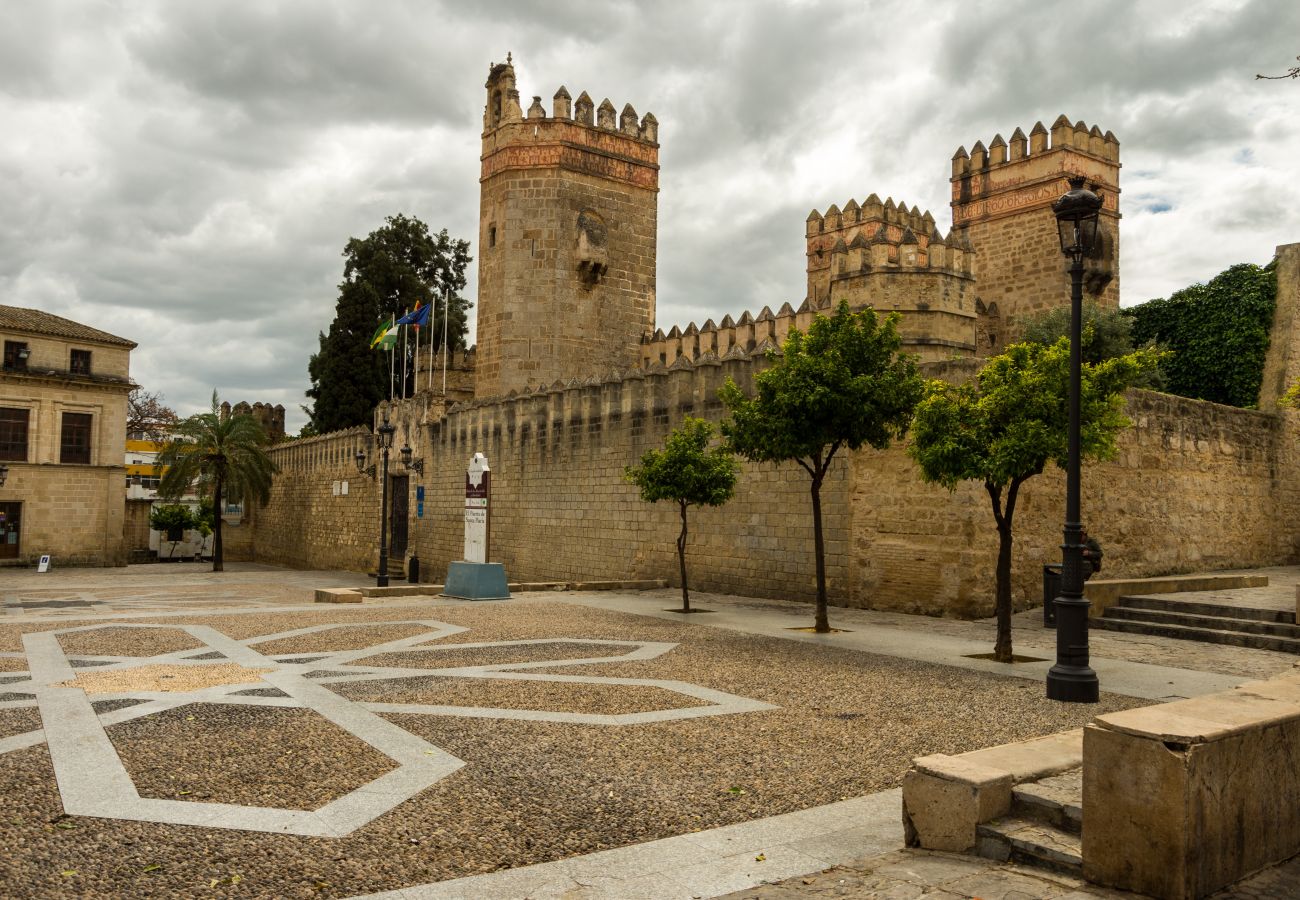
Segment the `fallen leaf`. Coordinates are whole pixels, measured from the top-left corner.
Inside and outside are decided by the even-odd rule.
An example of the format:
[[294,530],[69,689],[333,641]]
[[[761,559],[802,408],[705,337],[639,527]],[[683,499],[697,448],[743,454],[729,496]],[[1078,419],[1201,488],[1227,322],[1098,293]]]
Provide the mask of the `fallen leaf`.
[[146,873],[158,870],[163,867],[159,864],[150,864],[143,867],[142,871]]
[[766,860],[765,854],[759,853],[755,858],[755,862],[762,862]]
[[64,877],[70,877],[75,876],[78,874],[77,870],[62,870],[61,875]]

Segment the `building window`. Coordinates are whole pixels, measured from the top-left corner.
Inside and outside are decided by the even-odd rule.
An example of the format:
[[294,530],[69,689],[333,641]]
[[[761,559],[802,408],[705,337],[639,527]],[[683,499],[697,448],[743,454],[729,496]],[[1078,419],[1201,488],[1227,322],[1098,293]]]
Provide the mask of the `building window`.
[[71,349],[70,366],[70,373],[76,375],[83,375],[87,376],[91,374],[91,351]]
[[87,464],[91,463],[91,433],[93,418],[91,414],[65,412],[62,416],[60,463]]
[[5,369],[11,369],[26,370],[29,353],[29,349],[26,342],[11,341],[5,340],[4,347],[3,365]]
[[0,460],[27,462],[28,427],[30,410],[26,409],[10,408],[0,408]]
[[494,248],[496,244],[497,233],[495,225],[489,225],[488,242],[489,249]]

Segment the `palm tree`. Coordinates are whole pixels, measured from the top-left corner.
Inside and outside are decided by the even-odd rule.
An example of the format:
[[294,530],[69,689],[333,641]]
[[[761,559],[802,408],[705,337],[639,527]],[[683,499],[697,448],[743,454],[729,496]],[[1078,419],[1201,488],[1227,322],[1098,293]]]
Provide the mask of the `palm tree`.
[[159,455],[158,464],[165,467],[158,492],[165,498],[178,498],[196,485],[200,493],[212,492],[214,513],[213,571],[223,571],[222,522],[223,497],[231,496],[255,500],[263,506],[269,499],[272,477],[279,470],[264,449],[269,440],[260,424],[250,415],[222,411],[214,390],[211,411],[193,415],[179,423],[172,432],[172,436]]

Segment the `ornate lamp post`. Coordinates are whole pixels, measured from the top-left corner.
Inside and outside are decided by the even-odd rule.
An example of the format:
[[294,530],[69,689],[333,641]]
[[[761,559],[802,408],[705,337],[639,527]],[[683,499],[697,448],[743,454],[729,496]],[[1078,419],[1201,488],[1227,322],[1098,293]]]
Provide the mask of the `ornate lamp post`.
[[1081,176],[1070,177],[1070,190],[1052,204],[1058,222],[1061,250],[1070,261],[1071,289],[1071,308],[1067,487],[1061,594],[1056,600],[1057,659],[1047,676],[1046,693],[1048,698],[1061,701],[1090,703],[1098,701],[1099,685],[1097,674],[1089,667],[1088,624],[1089,602],[1083,597],[1083,530],[1081,521],[1080,454],[1081,330],[1084,260],[1096,245],[1101,197],[1084,187],[1085,179]]
[[[381,493],[381,520],[377,587],[385,587],[389,586],[388,565],[388,471],[389,453],[396,429],[385,416],[383,422],[376,431],[378,446],[382,450]],[[375,474],[375,466],[366,467],[366,453],[359,448],[354,458],[359,471],[373,478]]]

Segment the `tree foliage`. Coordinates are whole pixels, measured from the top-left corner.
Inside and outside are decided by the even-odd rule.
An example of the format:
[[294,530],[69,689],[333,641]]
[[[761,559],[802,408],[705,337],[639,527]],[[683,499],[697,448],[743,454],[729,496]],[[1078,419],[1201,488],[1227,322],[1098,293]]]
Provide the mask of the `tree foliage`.
[[[1051,462],[1064,469],[1068,460],[1069,339],[1063,337],[1050,346],[1027,342],[1013,345],[986,363],[975,381],[960,385],[931,380],[915,412],[909,453],[918,464],[922,479],[954,490],[961,481],[981,482],[988,493],[1000,540],[996,572],[997,660],[1012,661],[1011,612],[1011,568],[1014,515],[1019,488]],[[1116,435],[1129,424],[1123,413],[1122,391],[1159,364],[1162,352],[1150,347],[1129,354],[1082,365],[1080,402],[1080,447],[1083,460],[1111,459],[1116,449]]]
[[214,535],[213,571],[223,571],[221,508],[225,499],[235,497],[264,505],[269,499],[272,480],[278,469],[265,450],[268,438],[260,424],[249,414],[223,412],[214,390],[211,411],[193,415],[179,423],[158,457],[158,464],[165,468],[158,491],[163,498],[176,499],[193,489],[212,499]]
[[905,433],[923,387],[914,358],[901,354],[896,313],[880,321],[870,306],[856,313],[843,301],[833,316],[816,315],[806,335],[793,328],[771,367],[755,376],[756,395],[749,399],[730,378],[718,394],[732,415],[721,427],[730,450],[754,462],[796,461],[809,475],[813,517],[817,590],[816,631],[829,631],[820,494],[821,486],[837,452],[844,446],[856,451],[865,444],[881,450]]
[[[1117,308],[1104,307],[1086,298],[1082,307],[1081,350],[1083,362],[1096,365],[1106,360],[1131,354],[1135,348],[1132,332],[1134,321],[1132,316]],[[1027,321],[1022,340],[1048,346],[1055,344],[1062,337],[1069,338],[1071,322],[1071,310],[1069,306],[1060,306],[1040,313]],[[1139,383],[1133,386],[1163,391],[1165,379],[1163,372],[1157,368],[1142,375]]]
[[1169,298],[1152,300],[1124,311],[1133,318],[1132,337],[1138,345],[1153,341],[1173,352],[1162,365],[1166,378],[1165,389],[1173,394],[1247,408],[1257,406],[1275,303],[1276,275],[1272,264],[1262,267],[1250,264],[1233,265],[1206,284],[1196,284],[1173,293]]
[[165,440],[169,431],[180,420],[174,410],[167,406],[161,393],[148,391],[138,385],[129,392],[127,400],[127,419],[126,430],[128,437],[139,435],[141,439],[156,441]]
[[642,501],[653,503],[663,500],[676,502],[680,508],[681,530],[677,541],[682,593],[682,612],[690,612],[685,554],[687,537],[687,511],[690,506],[721,506],[733,497],[739,467],[731,452],[722,445],[709,450],[708,445],[714,434],[713,426],[704,420],[687,416],[680,427],[667,436],[663,449],[649,449],[642,455],[639,465],[625,469],[625,479],[638,487]]
[[[468,241],[450,238],[446,228],[434,235],[420,219],[399,214],[387,218],[384,225],[361,239],[351,238],[343,250],[345,265],[334,318],[328,333],[319,334],[320,350],[310,358],[308,369],[312,385],[306,393],[313,402],[309,413],[314,431],[322,433],[359,425],[370,426],[375,406],[390,395],[390,354],[370,349],[370,342],[380,321],[415,308],[416,302],[434,306],[428,327],[421,329],[421,339],[442,340],[445,299],[449,294],[448,347],[454,350],[464,348],[469,302],[457,293],[466,287],[465,270],[471,260]],[[402,366],[406,366],[408,394],[414,387],[414,343],[397,342],[396,381],[400,390]]]

